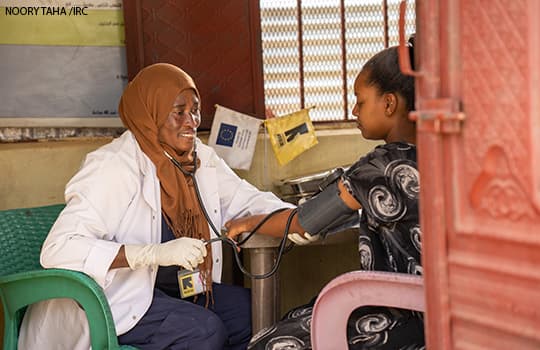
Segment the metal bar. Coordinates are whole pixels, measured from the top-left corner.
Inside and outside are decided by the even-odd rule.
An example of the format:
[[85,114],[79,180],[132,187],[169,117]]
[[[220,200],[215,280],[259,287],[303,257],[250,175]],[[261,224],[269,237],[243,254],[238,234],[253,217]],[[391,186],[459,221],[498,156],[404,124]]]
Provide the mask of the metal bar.
[[399,63],[400,69],[404,75],[416,76],[420,76],[422,74],[419,72],[413,71],[410,60],[409,49],[406,43],[405,32],[405,26],[406,8],[407,4],[405,0],[400,2],[399,9],[399,45],[398,49],[399,59]]
[[[252,328],[253,334],[264,328],[272,325],[278,320],[279,306],[279,282],[277,273],[270,277],[265,279],[252,279],[251,284],[252,308]],[[250,269],[253,274],[262,274],[270,271],[275,261],[277,252],[275,248],[255,248],[249,249],[250,265]]]
[[383,4],[382,8],[383,12],[384,30],[384,47],[387,48],[389,47],[389,32],[388,13],[388,5],[387,0],[383,0]]
[[305,108],[304,76],[303,43],[303,32],[302,9],[302,0],[297,0],[297,10],[298,30],[298,34],[299,56],[299,70],[300,78],[299,76],[300,89],[301,109]]
[[342,68],[343,90],[344,114],[344,120],[349,120],[348,111],[348,97],[347,74],[347,68],[346,59],[347,55],[346,44],[346,34],[345,11],[345,7],[344,0],[341,0],[340,3],[341,29],[341,37],[342,59]]

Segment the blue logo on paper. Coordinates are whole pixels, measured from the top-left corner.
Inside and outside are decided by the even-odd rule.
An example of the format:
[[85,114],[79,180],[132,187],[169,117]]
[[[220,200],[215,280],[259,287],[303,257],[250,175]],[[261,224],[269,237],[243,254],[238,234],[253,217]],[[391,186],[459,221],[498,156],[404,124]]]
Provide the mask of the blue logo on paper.
[[234,140],[237,130],[237,126],[232,125],[224,123],[221,123],[216,142],[217,145],[228,146],[226,147],[231,147],[233,146]]

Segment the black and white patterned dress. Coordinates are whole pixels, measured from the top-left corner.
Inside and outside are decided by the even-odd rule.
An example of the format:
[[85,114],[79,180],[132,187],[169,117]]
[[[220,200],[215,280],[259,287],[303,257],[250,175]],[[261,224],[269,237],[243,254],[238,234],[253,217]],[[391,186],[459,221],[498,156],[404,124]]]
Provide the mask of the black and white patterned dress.
[[[419,179],[416,162],[416,147],[411,144],[395,142],[379,146],[351,166],[342,178],[346,187],[362,206],[358,247],[360,259],[360,269],[397,272],[415,274],[422,274],[420,255],[421,249],[421,235],[418,213]],[[415,350],[424,349],[423,320],[421,313],[395,308],[369,306],[356,309],[351,315],[348,322],[347,333],[349,348],[354,350],[367,349]],[[314,299],[309,303],[291,310],[276,324],[262,330],[252,338],[248,349],[264,350],[311,349],[310,336],[310,325]]]

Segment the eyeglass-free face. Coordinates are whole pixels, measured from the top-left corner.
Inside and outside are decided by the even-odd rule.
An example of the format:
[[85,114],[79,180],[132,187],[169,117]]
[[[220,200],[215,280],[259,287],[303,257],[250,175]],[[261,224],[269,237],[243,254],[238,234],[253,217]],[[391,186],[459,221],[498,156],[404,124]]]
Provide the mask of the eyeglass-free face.
[[201,121],[199,100],[195,92],[191,88],[181,92],[176,98],[165,123],[159,128],[158,135],[158,140],[174,149],[179,155],[192,150],[195,140],[197,128]]

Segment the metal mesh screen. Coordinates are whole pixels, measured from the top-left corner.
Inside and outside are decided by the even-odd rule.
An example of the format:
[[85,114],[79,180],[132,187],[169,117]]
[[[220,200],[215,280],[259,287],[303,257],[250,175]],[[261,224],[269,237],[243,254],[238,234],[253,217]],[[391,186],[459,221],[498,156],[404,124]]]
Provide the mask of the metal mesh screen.
[[310,113],[311,120],[330,120],[341,119],[343,114],[343,83],[341,25],[341,13],[340,0],[312,0],[302,2],[302,23],[303,29],[302,42],[303,46],[304,92],[305,106],[317,106]]
[[299,27],[297,2],[288,0],[260,0],[263,62],[265,105],[273,110],[276,115],[283,115],[301,108],[300,73],[299,46]]
[[[385,47],[385,32],[383,0],[260,0],[265,98],[265,105],[273,110],[276,115],[283,115],[304,107],[317,106],[309,113],[313,121],[337,121],[350,119],[355,100],[353,89],[354,80],[362,66],[371,56]],[[387,0],[388,32],[389,45],[396,45],[398,41],[397,21],[399,14],[399,0]],[[408,2],[406,27],[407,34],[414,32],[415,25],[414,2]]]
[[355,119],[352,116],[352,110],[356,101],[353,88],[355,79],[365,62],[376,53],[385,48],[384,39],[384,15],[382,1],[377,1],[358,0],[354,1],[345,1],[345,17],[346,59],[347,92],[341,91],[342,94],[347,93],[347,114],[341,116],[341,120]]

